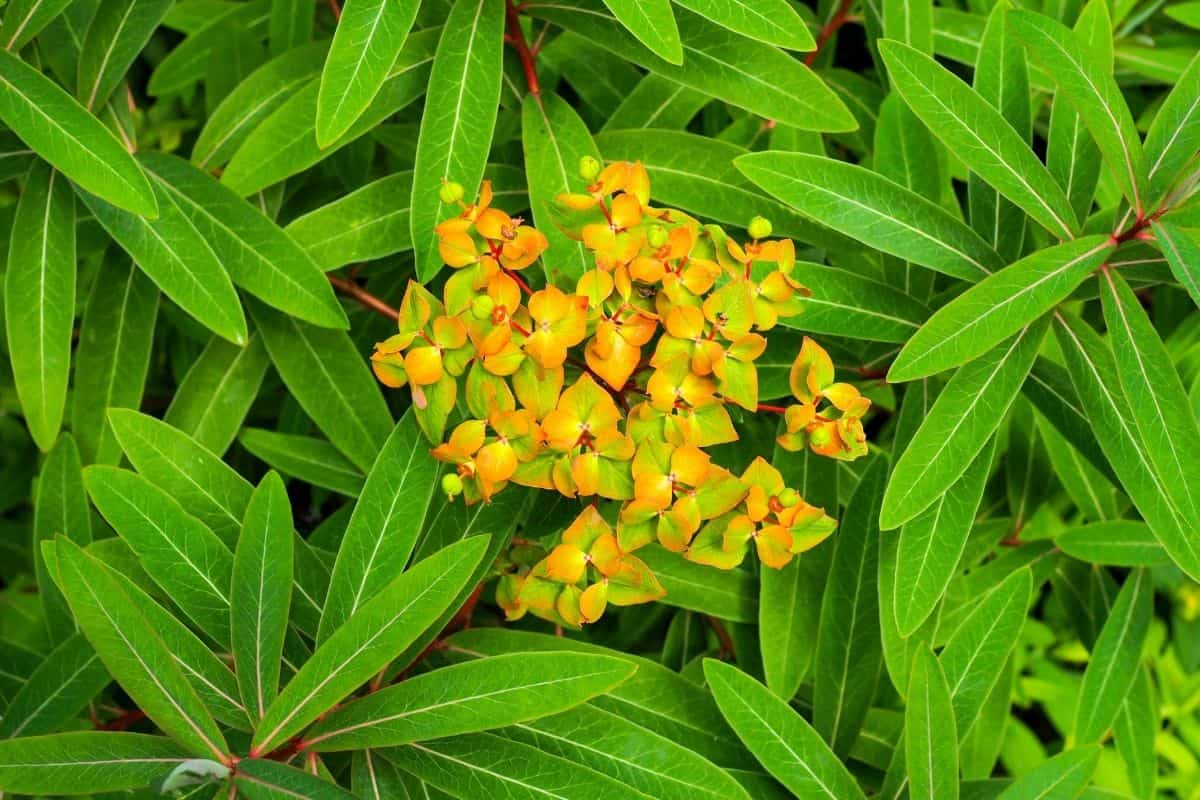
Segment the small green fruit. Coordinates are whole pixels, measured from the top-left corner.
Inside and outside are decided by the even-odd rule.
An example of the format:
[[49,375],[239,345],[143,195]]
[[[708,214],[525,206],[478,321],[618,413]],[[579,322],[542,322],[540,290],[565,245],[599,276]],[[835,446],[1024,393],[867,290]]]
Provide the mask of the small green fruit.
[[764,217],[760,216],[755,216],[749,223],[747,230],[751,238],[756,240],[768,238],[772,232],[772,225],[770,221]]
[[448,497],[452,498],[462,493],[464,487],[462,479],[456,473],[449,473],[444,475],[441,482],[442,488]]
[[464,195],[464,189],[462,185],[453,181],[447,181],[442,184],[440,191],[440,198],[443,203],[449,204],[453,204],[461,201]]
[[601,164],[594,156],[584,156],[580,159],[579,166],[579,173],[582,178],[590,182],[595,180],[599,174],[601,169]]

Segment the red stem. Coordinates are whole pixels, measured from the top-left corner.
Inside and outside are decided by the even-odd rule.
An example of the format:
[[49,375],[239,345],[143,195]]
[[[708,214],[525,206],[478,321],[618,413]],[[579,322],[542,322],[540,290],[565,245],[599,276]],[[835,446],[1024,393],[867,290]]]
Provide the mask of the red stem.
[[770,412],[782,414],[786,413],[787,409],[786,407],[764,404],[757,404],[757,411],[762,412]]
[[511,0],[506,0],[506,12],[508,41],[516,50],[522,66],[529,92],[534,95],[540,97],[540,86],[536,72],[535,57],[530,48],[520,23],[518,9]]
[[846,23],[853,0],[842,0],[837,10],[819,33],[816,42],[816,48],[807,55],[804,61],[805,65],[810,66],[814,63],[828,42],[841,26]]
[[398,321],[399,312],[377,297],[368,292],[354,281],[337,275],[329,274],[328,278],[332,286],[338,291],[371,310],[394,321]]

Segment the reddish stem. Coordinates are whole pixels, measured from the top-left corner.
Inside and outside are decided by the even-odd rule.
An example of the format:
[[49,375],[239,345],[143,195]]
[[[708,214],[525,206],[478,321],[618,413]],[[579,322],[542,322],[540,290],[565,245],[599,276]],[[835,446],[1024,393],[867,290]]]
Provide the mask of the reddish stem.
[[517,52],[525,77],[529,92],[540,98],[540,86],[536,72],[535,57],[529,46],[520,22],[518,7],[510,0],[506,0],[507,40]]
[[717,637],[720,644],[720,651],[718,657],[722,660],[726,660],[734,656],[735,652],[734,644],[728,632],[719,620],[711,616],[705,616]]
[[532,295],[533,291],[527,283],[514,271],[505,269],[505,274],[512,278],[527,295]]
[[816,48],[807,55],[804,61],[805,65],[810,66],[814,63],[828,42],[841,26],[847,22],[853,0],[841,0],[840,4],[834,14],[819,33],[816,42]]
[[339,0],[328,0],[328,5],[335,19],[336,20],[340,21],[342,10]]
[[105,731],[124,731],[138,722],[146,718],[145,712],[141,710],[136,709],[125,712],[116,718],[104,724],[96,725],[96,730]]
[[786,407],[764,404],[757,404],[757,411],[762,412],[770,412],[782,414],[786,413],[787,409]]
[[338,291],[371,310],[394,321],[398,321],[399,313],[396,309],[390,306],[379,298],[368,292],[356,282],[331,273],[328,278],[332,286]]

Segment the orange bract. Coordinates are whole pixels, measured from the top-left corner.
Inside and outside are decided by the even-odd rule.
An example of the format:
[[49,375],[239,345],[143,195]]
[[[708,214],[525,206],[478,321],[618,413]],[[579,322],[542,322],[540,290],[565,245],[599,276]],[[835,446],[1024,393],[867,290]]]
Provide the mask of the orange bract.
[[[796,403],[785,409],[759,405],[758,361],[770,344],[764,333],[799,312],[810,291],[791,277],[797,251],[789,239],[732,240],[719,226],[704,224],[679,210],[652,206],[649,177],[640,163],[616,162],[598,171],[581,192],[560,196],[552,211],[561,230],[585,244],[594,262],[571,286],[522,276],[547,248],[545,235],[492,205],[491,185],[484,183],[479,199],[436,227],[442,259],[452,268],[439,297],[411,282],[401,305],[398,334],[377,345],[372,361],[381,383],[413,387],[414,411],[439,460],[454,466],[454,485],[467,503],[487,501],[510,482],[593,501],[559,537],[513,545],[501,558],[497,601],[512,619],[530,613],[571,627],[594,622],[609,604],[641,603],[663,596],[663,588],[634,552],[654,542],[693,561],[728,569],[742,562],[752,543],[762,563],[778,568],[830,535],[836,523],[825,512],[806,503],[775,468],[759,457],[738,476],[713,461],[705,447],[737,440],[734,416],[765,410],[784,412],[780,445],[847,460],[867,452],[861,419],[871,406],[854,385],[836,381],[829,355],[806,336],[789,377]],[[443,443],[447,422],[461,402],[468,414]],[[770,224],[757,218],[750,229],[769,236]],[[599,500],[615,501],[606,517]]]

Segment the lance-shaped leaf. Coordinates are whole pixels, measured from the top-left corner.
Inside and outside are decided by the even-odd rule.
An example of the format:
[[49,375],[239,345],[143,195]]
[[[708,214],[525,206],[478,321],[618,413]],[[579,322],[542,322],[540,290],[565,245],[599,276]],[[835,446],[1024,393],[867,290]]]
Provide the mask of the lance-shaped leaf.
[[965,547],[993,463],[995,446],[983,448],[960,478],[929,508],[903,526],[899,533],[896,573],[893,597],[889,597],[900,635],[907,637],[917,630],[933,611],[953,577]]
[[522,136],[531,206],[535,224],[546,234],[549,246],[541,258],[548,280],[573,288],[584,272],[592,267],[592,261],[582,243],[571,239],[555,225],[549,210],[558,195],[580,190],[586,183],[578,174],[580,160],[587,155],[597,159],[601,156],[586,125],[573,108],[556,94],[550,92],[543,95],[527,94],[522,104]]
[[488,733],[476,733],[378,751],[385,757],[407,772],[452,796],[506,797],[515,800],[532,800],[550,795],[561,800],[592,800],[599,797],[614,800],[641,800],[647,796],[622,782],[531,746]]
[[259,720],[278,691],[280,662],[287,626],[293,578],[293,532],[290,502],[282,481],[276,473],[269,472],[249,501],[233,561],[231,601],[231,642],[242,700]]
[[1153,223],[1152,228],[1173,273],[1176,279],[1186,290],[1196,305],[1200,307],[1200,245],[1192,235],[1177,225],[1160,220]]
[[[170,51],[155,67],[146,89],[151,96],[159,96],[182,91],[205,79],[212,52],[219,52],[223,41],[231,35],[231,31],[242,29],[263,35],[267,33],[270,17],[270,0],[252,0],[244,3],[236,3],[199,15],[187,25],[187,37]],[[178,14],[180,7],[178,3],[169,18]]]
[[89,110],[99,109],[107,100],[173,4],[173,0],[102,0],[94,15],[83,42],[78,63],[77,96]]
[[1160,707],[1156,700],[1148,669],[1144,667],[1139,670],[1115,723],[1113,731],[1116,747],[1122,758],[1134,793],[1141,796],[1154,796],[1158,772],[1156,739],[1161,727]]
[[866,797],[852,775],[812,726],[785,702],[736,667],[707,658],[704,662],[705,677],[722,713],[739,737],[755,755],[768,772],[797,796],[809,798],[825,797],[831,800],[849,800]]
[[109,673],[91,645],[82,634],[75,633],[50,652],[9,703],[0,724],[0,739],[30,736],[54,732],[78,714],[110,681]]
[[159,216],[153,220],[127,212],[94,195],[82,194],[84,202],[103,227],[161,289],[182,308],[215,333],[238,345],[245,344],[247,330],[239,299],[227,273],[206,239],[181,210],[173,198],[160,187],[155,187],[159,203]]
[[194,144],[190,159],[198,168],[205,169],[224,164],[262,121],[320,72],[322,60],[329,42],[315,42],[288,51],[261,66],[239,83],[209,114]]
[[300,769],[276,761],[253,758],[240,761],[234,779],[238,792],[251,800],[292,800],[299,797],[308,800],[353,800],[356,796],[337,785]]
[[412,190],[412,175],[411,171],[393,174],[372,182],[290,222],[284,231],[325,271],[352,263],[377,259],[412,248],[410,225],[410,206]]
[[502,727],[562,712],[603,693],[630,677],[637,667],[622,659],[578,653],[515,653],[465,663],[426,673],[344,706],[307,731],[301,746],[318,751],[332,751],[393,746]]
[[845,753],[857,737],[874,696],[882,662],[879,628],[878,565],[879,510],[888,474],[887,458],[877,455],[861,477],[840,524],[822,605],[814,668],[813,713],[814,726],[835,753]]
[[1102,71],[1099,61],[1090,57],[1076,34],[1057,22],[1038,13],[1016,10],[1008,16],[1013,29],[1025,44],[1029,53],[1056,82],[1058,90],[1071,104],[1091,132],[1104,158],[1131,204],[1140,211],[1146,207],[1146,182],[1141,141],[1128,107],[1110,71]]
[[111,409],[108,416],[117,438],[130,461],[138,471],[168,493],[190,514],[203,522],[226,543],[232,545],[241,529],[243,516],[252,491],[251,485],[234,470],[190,437],[166,423],[131,409]]
[[1041,321],[1029,325],[1016,336],[994,348],[988,354],[960,367],[941,393],[897,463],[884,498],[881,525],[885,530],[894,528],[914,518],[941,497],[964,473],[1002,421],[1028,373],[1046,332],[1047,322]]
[[735,570],[714,572],[707,566],[685,560],[657,544],[653,544],[637,552],[661,583],[667,594],[658,600],[666,604],[703,613],[734,622],[752,623],[757,620],[757,588],[752,574]]
[[345,315],[321,269],[304,250],[270,219],[215,179],[179,158],[159,153],[142,155],[142,162],[152,179],[175,203],[213,250],[233,281],[268,304],[291,315],[320,326],[338,328],[348,327]]
[[371,597],[401,574],[415,546],[433,496],[439,473],[438,464],[430,457],[414,412],[410,409],[392,431],[370,471],[347,527],[334,566],[317,639],[318,643],[325,641]]
[[923,52],[900,42],[884,41],[879,46],[894,85],[909,106],[944,144],[974,172],[1023,209],[1036,221],[1059,238],[1070,238],[1078,231],[1078,224],[1067,197],[1024,139],[999,112],[970,87]]
[[1097,441],[1094,431],[1075,389],[1069,372],[1066,368],[1039,356],[1035,361],[1022,391],[1031,401],[1040,413],[1075,450],[1086,459],[1087,463],[1104,477],[1116,483],[1117,479]]
[[1036,252],[975,285],[936,312],[908,342],[897,357],[887,375],[890,381],[906,381],[938,373],[976,358],[1031,323],[1069,295],[1112,251],[1111,239],[1105,236],[1092,236],[1074,240]]
[[194,362],[178,386],[163,418],[164,422],[190,436],[197,443],[214,454],[222,455],[236,436],[261,386],[270,362],[260,335],[255,331],[243,349],[214,336]]
[[1149,527],[1144,523],[1132,520],[1109,520],[1071,528],[1055,537],[1055,544],[1069,555],[1080,560],[1096,564],[1124,567],[1152,567],[1167,564],[1170,560],[1165,551]]
[[905,755],[909,774],[909,797],[932,800],[955,800],[958,796],[958,739],[955,729],[950,687],[939,661],[929,649],[923,647],[916,655],[908,688],[904,732]]
[[378,386],[353,342],[345,332],[310,325],[254,302],[250,308],[272,361],[284,382],[300,405],[335,446],[361,470],[368,471],[393,427],[391,416]]
[[677,65],[683,63],[683,52],[679,32],[672,9],[670,0],[602,0],[622,26],[655,54],[669,63]]
[[692,11],[717,24],[750,38],[791,50],[804,51],[814,50],[816,44],[808,27],[792,5],[783,0],[676,0],[676,4]]
[[112,675],[135,702],[159,727],[195,754],[225,761],[228,749],[220,730],[173,660],[170,652],[122,587],[123,580],[102,563],[65,538],[59,538],[56,549],[60,586],[67,598],[82,630]]
[[1015,780],[997,796],[997,800],[1051,800],[1055,798],[1077,798],[1088,785],[1100,758],[1101,748],[1095,745],[1071,748],[1035,766]]
[[1173,501],[1162,478],[1158,474],[1133,421],[1134,412],[1120,389],[1121,381],[1112,352],[1095,331],[1072,314],[1058,313],[1055,319],[1055,333],[1082,404],[1094,429],[1106,432],[1099,439],[1101,447],[1126,492],[1175,563],[1189,575],[1200,576],[1200,547],[1195,538],[1192,528]]
[[926,306],[908,294],[850,271],[806,262],[796,262],[789,275],[814,291],[811,297],[800,298],[803,314],[781,319],[780,324],[811,332],[847,336],[858,339],[898,343],[907,341],[929,317],[930,311]]
[[1170,499],[1187,519],[1200,519],[1200,428],[1172,359],[1146,313],[1122,276],[1112,270],[1104,270],[1100,276],[1101,298],[1114,356],[1121,367],[1118,374],[1147,454],[1159,475]]
[[8,349],[15,386],[27,428],[39,448],[47,452],[55,442],[64,416],[74,320],[76,272],[74,194],[65,176],[40,160],[29,172],[19,198],[12,226],[20,234],[10,237],[4,289],[4,307]]
[[318,146],[327,147],[343,135],[370,104],[384,83],[406,39],[419,7],[419,0],[351,0],[344,5],[322,72],[317,105],[316,134]]
[[18,52],[42,30],[70,5],[71,0],[15,0],[6,7],[3,22],[0,26],[0,47],[11,52]]
[[92,540],[91,513],[83,483],[80,455],[74,440],[69,434],[62,434],[44,461],[37,481],[33,499],[34,510],[33,525],[34,568],[47,628],[52,642],[61,642],[76,632],[76,626],[64,599],[51,577],[41,551],[41,544],[62,534],[84,547]]
[[1181,77],[1177,80],[1156,114],[1145,139],[1145,153],[1150,199],[1156,200],[1166,193],[1179,178],[1181,172],[1200,147],[1200,54],[1194,56]]
[[257,730],[251,749],[251,755],[267,753],[297,733],[385,666],[430,624],[459,593],[479,562],[487,545],[487,537],[474,537],[444,549],[413,567],[377,593],[320,646],[268,708]]
[[246,428],[237,439],[249,452],[286,476],[351,497],[356,497],[361,491],[365,478],[362,472],[333,445],[321,438],[279,433],[255,428]]
[[9,52],[0,53],[0,119],[34,151],[78,185],[133,213],[154,217],[159,212],[153,191],[137,163],[112,132],[56,84]]
[[223,646],[229,643],[229,598],[233,556],[218,536],[200,521],[186,513],[172,497],[149,480],[129,471],[103,466],[92,466],[84,471],[84,480],[93,502],[105,518],[133,550],[146,571],[198,627]]
[[1148,570],[1138,569],[1128,575],[1094,645],[1080,686],[1071,741],[1077,744],[1099,743],[1115,720],[1140,668],[1142,647],[1149,628],[1153,610],[1153,582]]
[[36,795],[118,792],[142,788],[190,758],[185,749],[166,737],[135,733],[80,731],[0,741],[0,792]]
[[972,282],[981,280],[1004,265],[999,256],[978,234],[938,205],[861,166],[810,154],[768,152],[745,155],[736,159],[735,166],[753,182],[809,218],[875,248],[932,269]]
[[415,163],[410,225],[416,256],[418,274],[423,282],[438,272],[442,265],[434,229],[442,219],[453,214],[444,209],[439,194],[442,182],[453,181],[463,185],[468,202],[477,196],[492,141],[501,86],[504,13],[503,0],[456,0],[443,28],[429,80],[439,90],[428,97],[421,120]]
[[829,131],[851,131],[857,126],[852,115],[834,92],[798,60],[770,46],[746,38],[687,10],[675,9],[684,55],[682,64],[676,65],[656,56],[630,35],[599,0],[566,0],[552,4],[529,6],[529,13],[578,34],[625,59],[686,86],[749,111],[806,130]]

